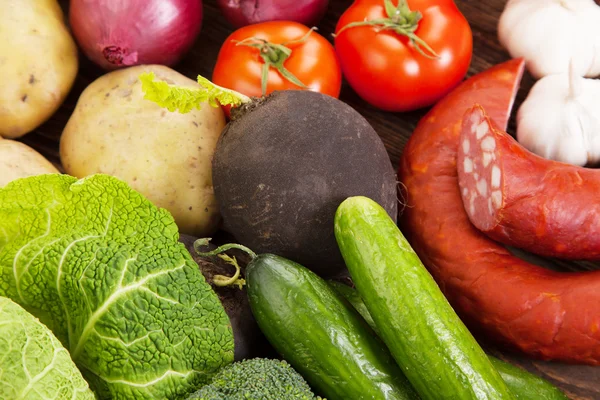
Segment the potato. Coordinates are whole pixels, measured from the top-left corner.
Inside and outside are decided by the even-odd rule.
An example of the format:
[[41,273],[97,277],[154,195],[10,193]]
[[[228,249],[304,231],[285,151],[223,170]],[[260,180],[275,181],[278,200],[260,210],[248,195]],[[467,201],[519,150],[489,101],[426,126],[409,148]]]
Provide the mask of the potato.
[[96,173],[104,173],[120,178],[145,196],[156,205],[171,212],[182,233],[198,236],[210,235],[216,230],[220,217],[213,190],[211,161],[218,138],[225,125],[225,117],[221,108],[214,108],[207,104],[200,110],[194,110],[186,114],[170,112],[154,103],[145,99],[138,76],[144,72],[153,71],[158,78],[173,84],[198,88],[198,83],[165,66],[151,65],[132,67],[108,73],[90,84],[81,95],[74,111],[63,132],[60,143],[60,154],[62,163],[67,173],[80,178]]
[[5,0],[0,3],[0,136],[7,138],[18,138],[35,129],[53,115],[65,99],[73,84],[78,70],[77,47],[65,24],[62,11],[56,0]]
[[0,188],[14,180],[30,176],[53,173],[59,173],[59,171],[47,160],[40,154],[28,146],[22,143],[17,141],[0,138]]

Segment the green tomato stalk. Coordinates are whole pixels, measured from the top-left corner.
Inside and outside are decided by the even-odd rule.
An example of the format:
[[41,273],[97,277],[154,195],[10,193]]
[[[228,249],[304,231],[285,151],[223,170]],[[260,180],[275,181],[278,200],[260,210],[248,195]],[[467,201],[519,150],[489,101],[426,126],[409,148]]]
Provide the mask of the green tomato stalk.
[[312,27],[305,35],[298,39],[280,44],[272,43],[260,38],[252,37],[240,41],[236,41],[236,46],[246,46],[258,49],[264,62],[262,69],[261,85],[262,95],[266,96],[269,68],[275,68],[285,79],[298,86],[306,89],[308,87],[288,70],[284,66],[284,62],[292,55],[292,50],[287,46],[306,42],[311,33],[318,28]]
[[350,23],[342,28],[335,36],[339,36],[340,33],[350,28],[362,26],[371,26],[376,27],[376,32],[385,31],[392,31],[400,35],[406,36],[418,52],[424,56],[431,59],[436,59],[440,57],[427,43],[415,34],[419,22],[422,18],[422,13],[418,11],[411,11],[407,4],[406,0],[399,0],[397,6],[393,5],[392,0],[384,0],[384,2],[387,18],[381,18]]

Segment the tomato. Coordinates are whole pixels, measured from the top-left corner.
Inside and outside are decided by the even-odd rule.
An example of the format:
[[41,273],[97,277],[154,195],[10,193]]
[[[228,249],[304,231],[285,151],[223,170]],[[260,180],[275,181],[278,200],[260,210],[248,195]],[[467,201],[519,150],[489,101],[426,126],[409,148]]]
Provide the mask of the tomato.
[[[323,93],[338,98],[341,87],[341,69],[333,46],[322,36],[299,23],[288,21],[272,21],[242,27],[231,34],[221,47],[212,76],[213,83],[236,91],[251,97],[259,97],[263,95],[262,86],[262,76],[265,63],[269,63],[265,95],[277,90],[300,90],[307,89]],[[300,86],[284,76],[286,70],[305,87]],[[286,48],[292,52],[288,56],[285,52]],[[283,73],[277,69],[283,67]]]
[[[432,105],[455,87],[464,78],[470,65],[472,53],[472,34],[469,24],[452,0],[410,0],[406,3],[401,0],[357,0],[342,14],[336,27],[335,48],[338,55],[344,76],[349,84],[360,97],[372,105],[386,111],[408,111]],[[408,26],[414,28],[417,43],[396,32]],[[426,45],[418,45],[419,37]],[[427,44],[435,54],[427,50]],[[381,21],[386,23],[384,30]],[[365,19],[370,25],[365,26]],[[352,23],[358,26],[347,26]],[[394,16],[399,19],[393,21]]]

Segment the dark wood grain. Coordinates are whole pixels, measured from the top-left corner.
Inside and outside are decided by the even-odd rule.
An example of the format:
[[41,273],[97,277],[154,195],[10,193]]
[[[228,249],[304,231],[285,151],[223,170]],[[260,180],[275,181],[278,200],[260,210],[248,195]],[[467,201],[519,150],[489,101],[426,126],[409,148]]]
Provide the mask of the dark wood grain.
[[[505,4],[505,0],[461,0],[456,2],[469,21],[473,32],[474,44],[474,52],[468,76],[475,74],[509,58],[508,54],[498,43],[496,32],[496,24]],[[559,386],[573,399],[600,399],[600,367],[569,365],[532,360],[522,356],[508,353],[486,346],[489,351],[498,356],[550,380]],[[340,98],[359,111],[373,126],[385,144],[394,167],[397,168],[401,153],[417,122],[426,113],[426,109],[408,113],[389,113],[380,111],[368,105],[357,96],[348,85],[344,84]],[[233,29],[221,16],[214,0],[209,0],[204,3],[205,15],[201,34],[195,46],[175,69],[191,78],[199,74],[210,78],[221,45]],[[104,72],[80,55],[80,71],[72,91],[63,105],[51,119],[35,131],[25,136],[21,140],[39,151],[61,169],[58,151],[60,135],[74,108],[80,94],[87,85]],[[319,32],[330,39],[337,20],[344,10],[350,5],[351,1],[332,0],[327,14],[319,26]],[[597,269],[599,265],[592,263],[571,263],[555,260],[542,260],[526,254],[519,254],[553,269],[566,270]],[[526,74],[518,95],[517,106],[523,101],[534,80]],[[68,0],[61,0],[61,4],[66,12],[68,8]],[[514,132],[514,118],[509,125],[509,132]],[[484,343],[486,338],[478,338]]]

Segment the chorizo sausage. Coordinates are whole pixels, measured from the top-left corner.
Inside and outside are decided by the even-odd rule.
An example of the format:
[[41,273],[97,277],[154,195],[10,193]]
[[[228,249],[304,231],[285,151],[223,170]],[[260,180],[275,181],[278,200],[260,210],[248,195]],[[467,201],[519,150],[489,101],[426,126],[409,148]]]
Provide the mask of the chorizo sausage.
[[580,167],[545,159],[528,151],[507,133],[495,127],[481,106],[476,106],[465,114],[461,133],[457,164],[459,185],[466,212],[472,224],[494,240],[540,255],[559,258],[596,260],[600,259],[600,171]]
[[406,189],[406,206],[401,214],[400,225],[412,246],[463,320],[473,331],[537,358],[600,365],[600,272],[562,273],[543,268],[527,262],[513,255],[503,246],[487,237],[471,224],[464,209],[457,177],[457,156],[463,114],[476,103],[481,104],[499,128],[505,129],[523,69],[523,60],[515,59],[493,67],[468,79],[434,106],[419,123],[403,151],[399,168],[399,177]]

